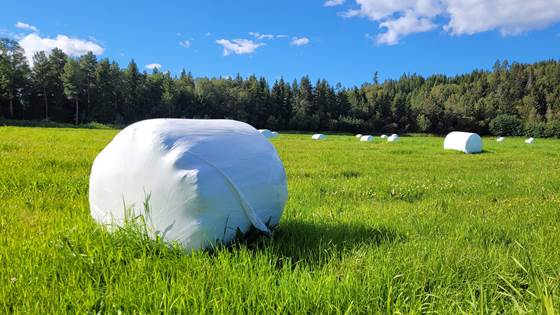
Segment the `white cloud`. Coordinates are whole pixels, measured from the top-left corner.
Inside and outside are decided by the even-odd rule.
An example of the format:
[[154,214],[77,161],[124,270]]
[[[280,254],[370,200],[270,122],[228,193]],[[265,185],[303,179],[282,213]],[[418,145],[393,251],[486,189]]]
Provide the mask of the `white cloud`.
[[280,35],[267,34],[263,34],[256,32],[249,32],[248,34],[254,37],[258,40],[269,40],[276,39],[287,38],[288,36],[289,35],[278,34]]
[[158,68],[156,69],[161,69],[162,65],[158,63],[150,63],[152,64],[148,64],[144,67],[151,70]]
[[94,55],[100,55],[104,52],[104,48],[95,42],[69,37],[65,35],[57,35],[54,39],[45,37],[45,39],[34,33],[22,37],[19,41],[20,46],[25,50],[25,55],[30,62],[32,61],[32,57],[36,52],[43,51],[50,53],[54,48],[58,48],[70,56],[79,56],[91,51]]
[[274,39],[275,37],[275,35],[269,34],[261,34],[257,32],[249,32],[249,36],[250,35],[254,37],[259,40],[268,39]]
[[404,0],[400,1],[384,0],[356,0],[356,3],[359,5],[359,9],[353,9],[349,10],[344,13],[346,17],[362,16],[370,18],[372,20],[378,21],[389,18],[395,18],[396,15],[402,15],[407,11],[411,11],[415,16],[424,17],[434,17],[442,12],[442,0]]
[[185,48],[189,48],[191,45],[191,41],[189,40],[181,40],[180,42],[179,40],[179,45]]
[[358,7],[340,13],[344,18],[358,17],[366,17],[378,23],[380,29],[385,29],[385,32],[379,33],[376,38],[378,44],[396,45],[402,37],[415,33],[427,32],[442,27],[437,23],[443,21],[443,30],[453,35],[474,34],[481,32],[496,30],[500,32],[503,36],[519,34],[531,30],[544,28],[560,21],[560,0],[404,0],[400,1],[386,0],[355,0]]
[[492,30],[499,30],[502,35],[516,35],[530,30],[543,28],[560,21],[560,1],[556,0],[503,0],[481,1],[465,0],[453,1],[447,0],[447,11],[450,17],[449,22],[445,25],[444,29],[454,35],[467,34],[472,34]]
[[40,31],[34,26],[26,23],[21,22],[17,22],[15,25],[15,27],[20,29],[34,31],[32,32],[36,32]]
[[324,4],[325,7],[330,7],[339,6],[345,3],[345,0],[327,0]]
[[400,38],[410,34],[424,32],[432,30],[438,26],[428,18],[419,18],[409,11],[401,17],[392,20],[390,19],[380,23],[379,28],[387,28],[386,32],[378,34],[376,40],[378,44],[382,44],[393,45],[398,44]]
[[300,38],[294,37],[291,42],[290,44],[293,46],[302,46],[306,45],[310,43],[310,40],[306,37],[302,37]]
[[237,55],[247,54],[251,54],[255,52],[257,48],[266,45],[263,43],[258,43],[251,40],[245,39],[231,39],[233,40],[220,39],[215,42],[223,47],[223,55],[226,56],[233,54],[239,54]]

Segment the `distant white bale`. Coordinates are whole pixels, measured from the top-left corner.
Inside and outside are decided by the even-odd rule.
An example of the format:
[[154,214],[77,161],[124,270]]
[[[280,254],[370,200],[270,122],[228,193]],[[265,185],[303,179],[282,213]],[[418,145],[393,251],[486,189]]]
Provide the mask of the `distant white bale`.
[[383,134],[380,136],[380,138],[385,139],[389,138],[388,137],[387,135]]
[[370,135],[364,135],[360,137],[360,141],[363,142],[369,142],[373,141],[374,137]]
[[154,119],[136,123],[122,130],[95,159],[92,167],[89,185],[89,199],[92,217],[98,222],[105,225],[123,225],[128,218],[143,216],[152,237],[158,235],[168,242],[177,241],[190,251],[210,247],[217,243],[228,243],[235,237],[238,230],[245,234],[252,226],[264,232],[269,232],[269,227],[278,224],[287,199],[287,187],[285,170],[274,146],[249,125],[238,121],[228,120]]
[[449,150],[455,150],[470,154],[471,153],[480,153],[482,150],[482,141],[479,135],[474,133],[462,132],[454,131],[447,135],[444,141],[444,149]]
[[362,134],[356,134],[355,138],[356,137],[357,138],[361,138],[362,136]]
[[502,142],[506,139],[503,137],[499,137],[495,140],[498,142]]
[[266,129],[259,129],[258,131],[266,138],[273,138],[273,134],[270,130]]
[[312,137],[313,140],[322,140],[326,139],[326,135],[322,134],[314,134]]
[[525,140],[526,145],[527,144],[531,144],[536,140],[532,137],[531,137]]
[[399,140],[399,136],[397,134],[393,134],[387,138],[387,141],[390,142],[397,142]]
[[279,137],[279,133],[275,131],[274,131],[272,132],[271,133],[271,138],[275,138]]

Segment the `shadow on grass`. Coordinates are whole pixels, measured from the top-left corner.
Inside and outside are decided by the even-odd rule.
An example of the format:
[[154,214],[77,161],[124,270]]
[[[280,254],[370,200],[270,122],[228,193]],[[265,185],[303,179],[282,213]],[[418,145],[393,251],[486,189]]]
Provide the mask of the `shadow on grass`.
[[467,154],[461,151],[446,149],[445,151],[444,149],[444,154],[451,155],[463,155],[474,156],[490,154],[494,154],[496,152],[490,150],[484,149],[480,152],[473,153],[469,153]]
[[364,247],[392,245],[406,241],[406,236],[394,229],[387,227],[371,227],[366,225],[341,223],[333,224],[292,221],[284,222],[276,229],[270,238],[250,232],[242,239],[234,243],[230,248],[234,249],[241,246],[256,251],[269,251],[276,256],[278,261],[285,262],[289,261],[293,264],[302,262],[314,265],[321,265],[328,262],[334,258],[340,258],[349,252]]
[[[292,221],[283,222],[274,231],[271,236],[266,236],[261,232],[254,228],[237,238],[232,244],[220,246],[205,251],[203,255],[215,256],[221,254],[225,251],[234,254],[238,251],[248,251],[258,255],[264,255],[270,258],[276,268],[303,266],[310,268],[320,267],[333,261],[342,259],[355,251],[359,251],[365,248],[391,246],[407,241],[406,235],[391,227],[381,226],[374,227],[356,223],[323,223]],[[93,232],[107,241],[102,243],[111,247],[118,247],[124,251],[120,261],[126,261],[143,257],[155,259],[180,257],[188,253],[177,243],[171,245],[160,238],[155,240],[146,233],[145,227],[140,223],[134,223],[118,229],[113,234],[101,227],[95,228]],[[63,236],[61,240],[63,247],[68,249],[68,255],[72,257],[80,257],[89,250],[83,247],[79,240],[80,234]]]

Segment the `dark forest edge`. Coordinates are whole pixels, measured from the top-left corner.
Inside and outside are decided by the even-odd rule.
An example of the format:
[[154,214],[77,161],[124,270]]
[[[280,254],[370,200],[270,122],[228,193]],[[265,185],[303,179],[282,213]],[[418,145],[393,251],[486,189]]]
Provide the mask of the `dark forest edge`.
[[54,49],[49,55],[42,51],[34,55],[32,66],[27,62],[23,50],[16,41],[0,38],[0,119],[7,121],[40,121],[32,125],[50,122],[83,126],[94,125],[123,126],[139,120],[158,117],[197,118],[226,118],[244,121],[258,128],[309,131],[426,133],[443,134],[453,130],[459,130],[498,135],[523,135],[539,137],[560,137],[560,63],[555,60],[526,64],[497,61],[491,71],[477,70],[458,76],[434,75],[426,77],[414,74],[404,74],[397,80],[386,80],[380,84],[375,73],[372,81],[352,88],[329,84],[326,80],[319,80],[313,85],[307,76],[289,83],[279,78],[271,87],[265,78],[256,76],[242,77],[195,78],[184,70],[177,76],[154,69],[153,73],[141,72],[133,59],[124,70],[117,63],[106,58],[99,59],[91,53],[73,59],[59,49]]
[[51,128],[65,128],[88,129],[104,129],[108,130],[113,129],[121,129],[126,126],[120,125],[102,124],[95,121],[76,125],[72,123],[62,123],[53,121],[39,120],[12,120],[8,119],[0,118],[0,127],[28,127]]

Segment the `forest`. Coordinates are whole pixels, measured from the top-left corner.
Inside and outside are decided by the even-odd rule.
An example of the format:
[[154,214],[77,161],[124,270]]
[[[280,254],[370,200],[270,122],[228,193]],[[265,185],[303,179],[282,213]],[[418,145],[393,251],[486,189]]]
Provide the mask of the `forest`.
[[347,87],[321,80],[312,83],[307,75],[290,83],[280,78],[271,84],[263,77],[196,77],[184,70],[177,75],[155,69],[151,73],[141,71],[133,59],[125,68],[106,58],[100,59],[91,53],[76,58],[68,56],[60,49],[34,54],[32,63],[27,61],[24,50],[13,39],[1,38],[0,43],[0,119],[5,121],[26,120],[81,124],[93,122],[121,126],[144,119],[160,117],[234,119],[246,122],[258,128],[281,130],[316,131],[424,133],[443,134],[453,130],[459,130],[498,135],[524,135],[542,137],[560,137],[560,64],[556,59],[529,64],[497,60],[491,70],[475,70],[467,74],[452,76],[438,74],[425,77],[415,74],[403,74],[400,78],[378,81],[378,73],[373,73],[371,82],[365,82],[361,86]]

